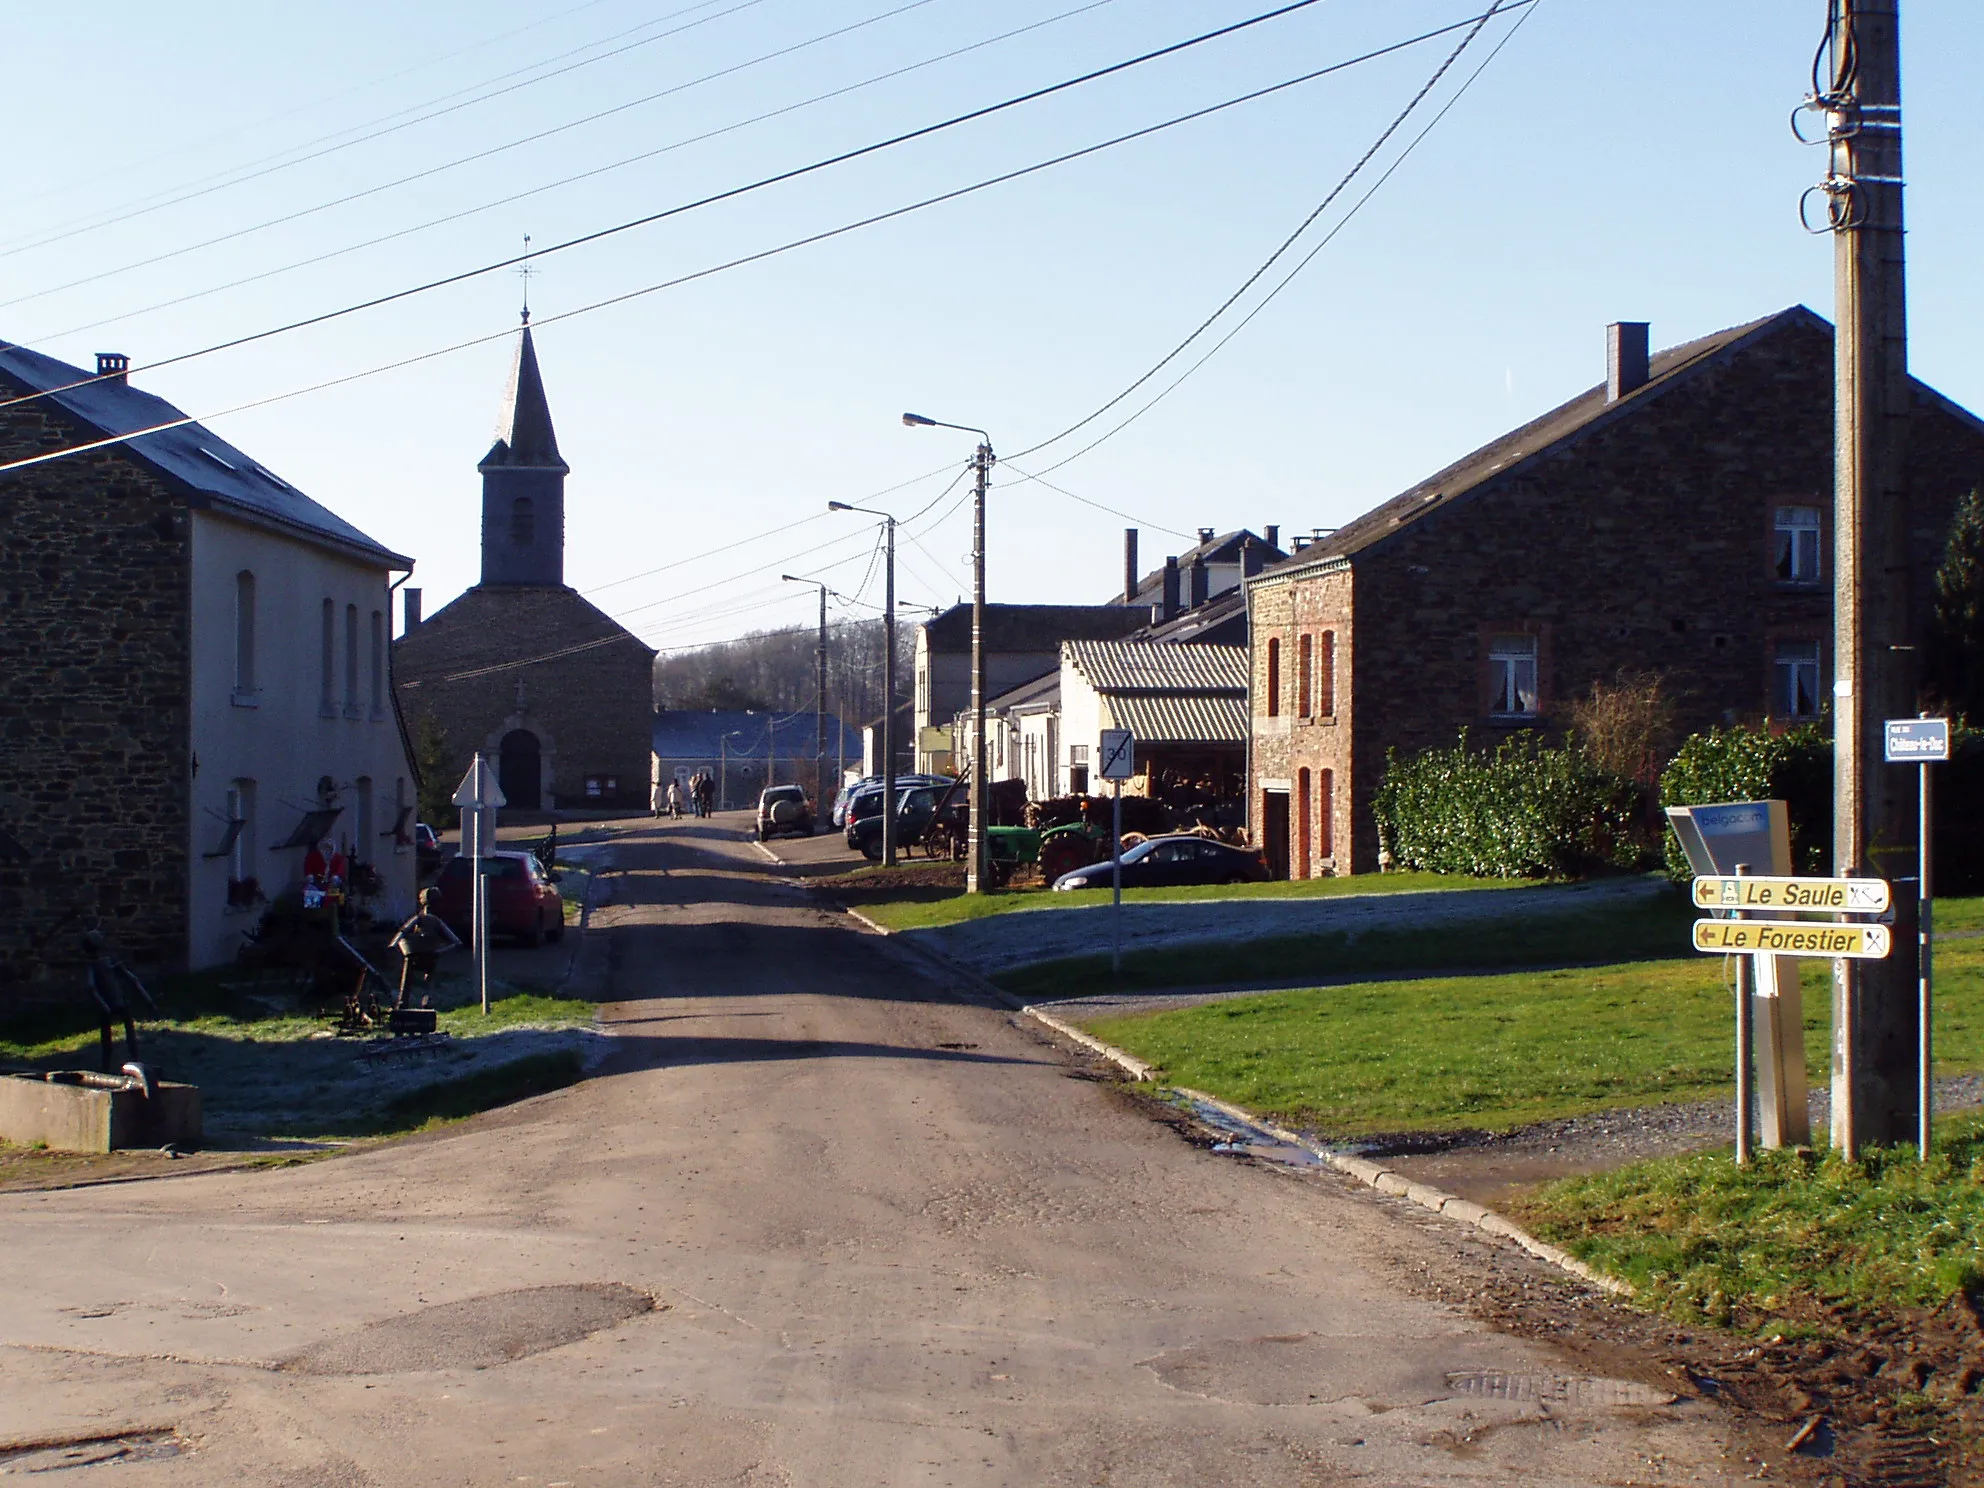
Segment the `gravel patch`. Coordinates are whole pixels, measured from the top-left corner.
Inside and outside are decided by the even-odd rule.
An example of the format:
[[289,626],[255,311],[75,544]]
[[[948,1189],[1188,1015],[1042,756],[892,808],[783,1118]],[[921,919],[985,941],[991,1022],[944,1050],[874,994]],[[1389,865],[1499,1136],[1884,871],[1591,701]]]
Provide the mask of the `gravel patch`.
[[[1339,932],[1355,936],[1367,931],[1443,926],[1477,920],[1571,911],[1653,897],[1667,889],[1664,881],[1650,876],[1551,886],[1344,895],[1310,899],[1230,899],[1125,903],[1121,909],[1122,946],[1125,952],[1212,942],[1227,943]],[[1018,911],[952,925],[903,931],[902,936],[986,976],[1037,963],[1095,954],[1111,946],[1113,907],[1104,906]]]

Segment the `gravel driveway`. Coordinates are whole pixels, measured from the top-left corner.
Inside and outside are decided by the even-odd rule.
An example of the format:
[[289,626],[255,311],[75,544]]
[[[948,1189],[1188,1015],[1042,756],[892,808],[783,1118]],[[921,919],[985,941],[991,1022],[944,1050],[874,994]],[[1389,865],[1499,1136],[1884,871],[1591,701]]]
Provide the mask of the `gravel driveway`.
[[[1212,942],[1235,942],[1345,931],[1354,936],[1369,930],[1443,926],[1467,921],[1577,910],[1649,897],[1663,891],[1664,881],[1648,876],[1560,886],[1341,895],[1306,899],[1235,899],[1127,903],[1122,906],[1122,947],[1127,951]],[[985,975],[1036,963],[1093,954],[1110,949],[1112,906],[1017,911],[947,926],[901,932],[904,937]]]

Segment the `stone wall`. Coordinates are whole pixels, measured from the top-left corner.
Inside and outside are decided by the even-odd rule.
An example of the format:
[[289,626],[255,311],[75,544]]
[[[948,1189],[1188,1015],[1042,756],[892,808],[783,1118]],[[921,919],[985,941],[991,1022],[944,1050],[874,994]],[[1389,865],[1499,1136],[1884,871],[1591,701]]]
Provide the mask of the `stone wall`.
[[[113,449],[0,475],[0,830],[28,853],[24,862],[0,842],[0,1004],[26,996],[87,996],[79,978],[78,925],[96,922],[134,967],[174,968],[184,955],[189,819],[189,517],[185,499]],[[0,409],[0,462],[80,443],[84,436],[42,403]]]
[[[570,589],[515,586],[473,587],[394,645],[394,677],[410,728],[417,734],[423,714],[439,720],[450,742],[449,772],[458,780],[477,749],[494,757],[505,734],[517,728],[533,732],[542,743],[547,806],[621,805],[645,809],[648,799],[653,718],[653,651]],[[620,784],[616,797],[587,797],[588,777],[613,777]]]

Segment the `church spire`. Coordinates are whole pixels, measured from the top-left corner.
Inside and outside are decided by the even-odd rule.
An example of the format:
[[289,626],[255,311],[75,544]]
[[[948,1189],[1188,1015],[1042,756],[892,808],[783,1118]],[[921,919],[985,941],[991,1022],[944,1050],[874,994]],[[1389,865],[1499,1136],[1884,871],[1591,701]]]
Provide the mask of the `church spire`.
[[482,463],[484,468],[492,465],[570,470],[560,457],[530,328],[527,319],[521,330],[509,383],[498,425],[497,439]]

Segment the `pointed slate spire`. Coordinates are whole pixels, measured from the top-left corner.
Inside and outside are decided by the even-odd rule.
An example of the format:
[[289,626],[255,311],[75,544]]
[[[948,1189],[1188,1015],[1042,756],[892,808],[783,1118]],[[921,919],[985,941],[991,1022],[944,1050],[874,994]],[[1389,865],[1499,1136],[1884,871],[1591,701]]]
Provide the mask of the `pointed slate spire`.
[[552,469],[569,472],[559,453],[526,311],[499,423],[497,440],[481,463],[481,468],[497,467]]

